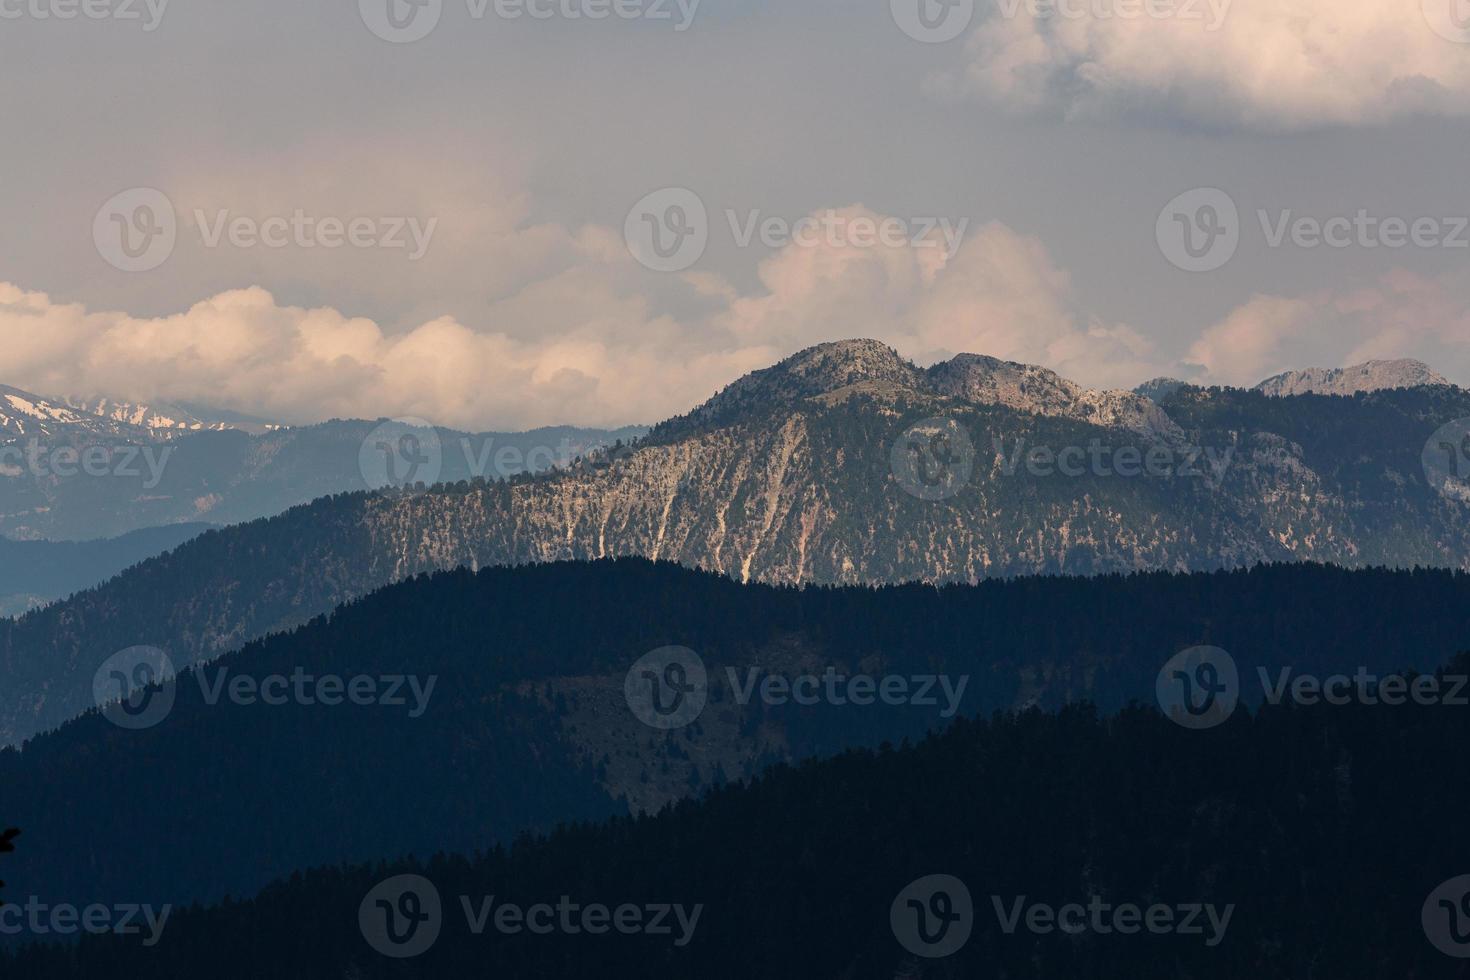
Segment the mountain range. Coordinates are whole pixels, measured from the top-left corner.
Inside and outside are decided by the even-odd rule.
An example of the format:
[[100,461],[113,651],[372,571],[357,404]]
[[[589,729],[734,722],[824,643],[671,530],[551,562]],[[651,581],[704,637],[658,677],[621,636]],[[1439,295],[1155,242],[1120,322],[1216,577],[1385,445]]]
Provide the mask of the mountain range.
[[[0,537],[76,541],[109,538],[152,527],[180,523],[236,524],[275,514],[320,497],[371,487],[363,471],[364,442],[388,420],[336,420],[304,427],[282,427],[234,413],[197,407],[120,403],[104,399],[51,399],[10,388],[0,388]],[[423,431],[424,442],[437,442],[442,463],[437,476],[448,483],[478,476],[501,477],[563,464],[594,449],[633,440],[647,431],[639,426],[613,430],[555,427],[520,433],[469,433],[443,429]],[[102,455],[89,473],[76,459],[89,449]]]
[[[661,424],[635,445],[536,475],[464,480],[434,487],[325,497],[272,518],[209,532],[94,589],[13,622],[0,621],[0,664],[11,682],[0,695],[0,738],[13,743],[72,718],[90,704],[92,672],[109,653],[143,643],[164,647],[180,666],[207,661],[271,632],[291,627],[386,584],[434,569],[641,556],[710,570],[743,581],[778,583],[970,582],[1016,575],[1237,568],[1273,561],[1318,561],[1358,567],[1470,566],[1470,506],[1436,488],[1423,466],[1426,443],[1441,425],[1470,417],[1470,392],[1444,385],[1365,393],[1354,398],[1276,397],[1238,389],[1177,388],[1160,403],[1133,393],[1089,393],[1043,370],[970,356],[922,370],[876,342],[854,341],[816,347],[739,381],[690,413]],[[1167,468],[1141,470],[1138,459],[1163,460]],[[1066,473],[1058,458],[1081,465]]]
[[167,437],[185,432],[239,430],[256,434],[286,427],[263,419],[203,406],[181,403],[145,403],[122,401],[98,395],[73,396],[62,399],[67,405],[79,411],[146,429],[160,436]]

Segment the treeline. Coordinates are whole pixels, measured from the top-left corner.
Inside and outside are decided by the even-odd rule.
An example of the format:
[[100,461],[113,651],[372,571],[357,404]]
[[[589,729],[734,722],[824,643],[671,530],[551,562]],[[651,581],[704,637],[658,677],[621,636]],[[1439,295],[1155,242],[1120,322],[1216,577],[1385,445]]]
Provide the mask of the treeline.
[[[1442,707],[1320,706],[1243,711],[1213,731],[1185,732],[1150,708],[1134,707],[1106,719],[1086,705],[963,721],[914,745],[850,751],[832,759],[776,769],[649,817],[575,826],[476,855],[313,870],[276,883],[252,899],[175,912],[156,946],[114,936],[88,937],[72,947],[29,950],[0,966],[5,975],[45,980],[100,977],[199,978],[669,977],[1000,978],[1015,980],[1176,978],[1290,980],[1313,977],[1421,980],[1470,976],[1470,965],[1433,947],[1420,913],[1438,886],[1470,869],[1470,843],[1462,824],[1470,794],[1456,750],[1470,735],[1470,712]],[[669,935],[533,933],[470,929],[461,898],[478,914],[487,895],[502,905],[677,905],[700,914],[684,945],[677,925]],[[437,938],[419,956],[390,960],[370,946],[358,918],[364,899],[381,881],[409,872],[429,879],[441,901]],[[947,958],[919,958],[902,946],[891,923],[894,900],[913,882],[940,873],[965,883],[972,901],[925,906],[968,919],[969,939]],[[1214,910],[1224,928],[1199,915],[1200,932],[1063,932],[1005,925],[1019,906],[1163,906]],[[228,842],[247,851],[270,845],[261,835]],[[1470,670],[1464,657],[1449,670]]]

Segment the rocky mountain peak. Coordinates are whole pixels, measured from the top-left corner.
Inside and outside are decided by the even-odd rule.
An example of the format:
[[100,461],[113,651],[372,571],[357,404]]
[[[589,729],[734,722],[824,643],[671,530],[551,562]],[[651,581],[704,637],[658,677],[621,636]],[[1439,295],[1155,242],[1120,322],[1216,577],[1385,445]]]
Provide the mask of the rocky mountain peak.
[[928,369],[927,375],[934,388],[942,394],[978,404],[998,404],[1046,415],[1045,409],[1063,403],[1074,403],[1086,389],[1045,368],[1006,361],[983,355],[962,354]]
[[8,439],[39,437],[50,437],[66,434],[89,436],[138,436],[146,433],[125,422],[103,418],[84,411],[80,411],[58,400],[52,399],[10,386],[0,385],[0,435]]
[[808,395],[828,393],[859,383],[895,384],[904,387],[912,387],[919,381],[919,372],[893,349],[875,340],[859,339],[825,343],[802,351],[779,363],[763,374],[790,379]]
[[931,385],[940,394],[977,404],[998,405],[1042,416],[1067,417],[1102,426],[1124,428],[1144,434],[1169,439],[1179,435],[1179,429],[1151,399],[1133,392],[1092,390],[1075,383],[1044,367],[1005,361],[983,355],[963,354],[928,369],[927,375]]
[[187,432],[240,430],[258,435],[281,427],[261,419],[206,407],[167,402],[149,403],[130,402],[97,395],[78,396],[70,395],[61,399],[66,405],[81,412],[149,430],[160,436],[170,436]]
[[1422,361],[1408,359],[1374,360],[1352,366],[1335,369],[1313,368],[1283,373],[1261,382],[1255,389],[1271,397],[1280,397],[1305,394],[1337,395],[1348,396],[1362,392],[1451,384]]
[[1151,399],[1129,391],[1091,391],[1049,369],[966,352],[922,371],[882,342],[865,339],[827,343],[806,349],[772,366],[738,380],[688,416],[661,425],[655,433],[668,439],[692,427],[726,426],[746,415],[825,396],[840,398],[844,393],[857,392],[880,397],[913,396],[999,406],[1038,415],[1061,417],[1168,438],[1178,433],[1177,427]]
[[875,340],[858,339],[826,343],[803,350],[768,368],[759,370],[737,380],[687,416],[664,423],[654,430],[654,438],[674,436],[692,426],[709,427],[727,425],[749,413],[760,413],[790,406],[814,397],[831,394],[860,385],[873,392],[913,391],[923,387],[922,373],[891,348]]
[[1170,377],[1156,377],[1136,387],[1133,391],[1156,402],[1161,401],[1181,388],[1187,387],[1189,383],[1182,380]]

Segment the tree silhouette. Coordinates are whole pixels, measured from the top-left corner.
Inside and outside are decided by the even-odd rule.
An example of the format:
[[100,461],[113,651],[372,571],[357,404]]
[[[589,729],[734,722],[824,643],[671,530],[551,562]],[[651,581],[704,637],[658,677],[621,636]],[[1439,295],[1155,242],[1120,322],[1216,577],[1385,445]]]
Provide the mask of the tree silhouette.
[[[10,853],[14,851],[13,840],[19,835],[20,831],[16,829],[7,829],[0,832],[0,854]],[[5,883],[3,879],[0,879],[0,890],[2,890]],[[0,896],[0,905],[4,904],[3,896]]]

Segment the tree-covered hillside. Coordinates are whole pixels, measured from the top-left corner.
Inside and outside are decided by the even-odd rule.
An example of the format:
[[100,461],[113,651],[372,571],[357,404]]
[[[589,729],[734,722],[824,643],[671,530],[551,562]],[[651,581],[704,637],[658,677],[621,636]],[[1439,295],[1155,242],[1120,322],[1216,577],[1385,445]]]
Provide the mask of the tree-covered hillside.
[[[1435,949],[1448,911],[1428,899],[1470,866],[1462,816],[1470,797],[1452,748],[1470,738],[1470,716],[1464,709],[1319,705],[1244,712],[1212,731],[1186,732],[1148,707],[1103,719],[1086,707],[961,722],[913,747],[869,749],[767,774],[649,817],[573,827],[484,854],[322,869],[289,877],[250,899],[174,913],[158,943],[144,948],[136,937],[88,937],[72,948],[31,951],[4,965],[8,975],[47,980],[121,975],[171,980],[218,978],[666,977],[1001,978],[1008,980],[1183,978],[1194,980],[1337,978],[1440,980],[1470,976],[1470,964]],[[661,933],[648,929],[586,931],[580,909],[600,904],[609,908],[675,906]],[[399,918],[394,933],[418,946],[388,945],[375,923],[389,912],[418,918],[411,932]],[[221,840],[246,852],[269,848],[273,839],[261,833]],[[949,882],[934,890],[935,874],[959,880],[968,897]],[[421,952],[392,959],[378,950]]]
[[[28,832],[7,876],[21,892],[80,902],[98,895],[161,903],[244,895],[297,868],[406,853],[469,852],[568,821],[648,811],[769,766],[922,735],[958,718],[1035,705],[1051,710],[1086,699],[1111,712],[1133,701],[1154,702],[1159,671],[1178,652],[1204,643],[1227,649],[1237,665],[1245,704],[1264,699],[1257,668],[1326,674],[1430,668],[1470,645],[1470,577],[1462,573],[1357,571],[1301,564],[1208,574],[1023,579],[962,586],[806,588],[741,585],[721,576],[631,559],[438,574],[390,587],[293,632],[258,642],[171,685],[172,708],[149,728],[126,730],[96,711],[0,758],[6,818]],[[625,685],[645,654],[673,645],[689,647],[705,669],[707,705],[683,727],[654,729],[635,713]],[[399,683],[400,705],[238,702],[225,694],[241,678],[255,685],[300,672],[315,677],[415,678],[428,696],[417,705],[409,683]],[[808,705],[780,695],[781,686],[830,675],[902,680],[912,699],[818,698]]]

